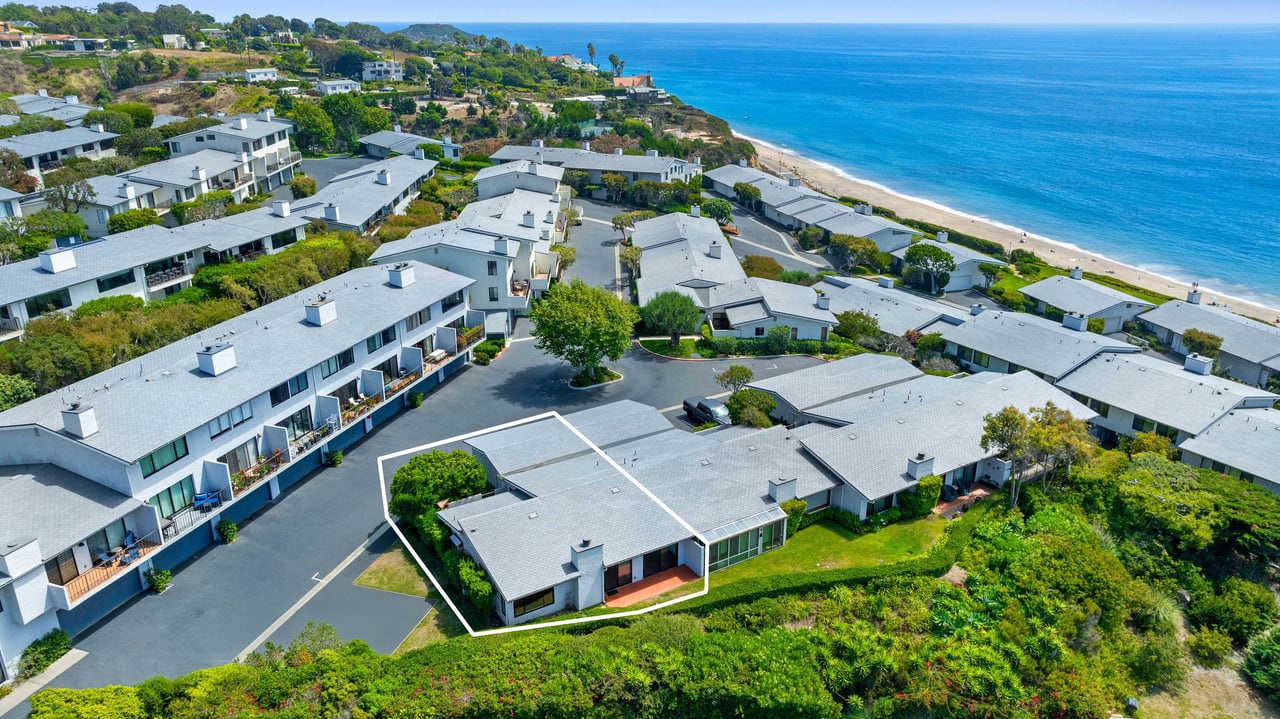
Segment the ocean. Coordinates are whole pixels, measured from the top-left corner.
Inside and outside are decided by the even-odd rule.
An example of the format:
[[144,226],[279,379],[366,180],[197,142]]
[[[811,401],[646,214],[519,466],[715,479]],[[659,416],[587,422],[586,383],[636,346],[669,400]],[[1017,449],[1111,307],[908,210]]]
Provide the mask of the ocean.
[[1032,27],[978,26],[465,24],[468,31],[586,59],[586,43],[595,43],[599,65],[613,52],[625,61],[625,74],[652,72],[659,87],[728,121],[735,130],[899,192],[1074,245],[1176,279],[1201,282],[1224,293],[1280,307],[1280,27]]

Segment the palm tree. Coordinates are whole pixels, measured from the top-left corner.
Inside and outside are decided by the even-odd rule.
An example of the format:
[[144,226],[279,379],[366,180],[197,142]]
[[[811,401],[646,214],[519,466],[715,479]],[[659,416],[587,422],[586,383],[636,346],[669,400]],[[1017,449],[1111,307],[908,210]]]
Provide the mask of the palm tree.
[[589,62],[594,65],[595,63],[596,52],[593,43],[588,42],[587,47],[587,51],[589,58]]

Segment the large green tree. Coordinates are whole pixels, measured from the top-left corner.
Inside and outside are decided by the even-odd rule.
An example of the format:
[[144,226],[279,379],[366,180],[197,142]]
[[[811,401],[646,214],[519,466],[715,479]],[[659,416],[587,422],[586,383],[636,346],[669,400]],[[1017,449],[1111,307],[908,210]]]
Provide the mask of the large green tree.
[[702,312],[688,295],[675,291],[666,291],[657,294],[642,308],[641,313],[645,323],[650,329],[669,335],[671,346],[679,346],[681,335],[696,332],[702,317]]
[[459,499],[483,492],[488,485],[486,471],[479,461],[465,450],[458,449],[450,452],[433,451],[415,456],[395,471],[390,488],[389,510],[400,518],[416,522],[420,515],[435,507],[438,502]]
[[880,251],[877,245],[869,238],[850,235],[836,234],[831,237],[829,251],[840,259],[842,264],[855,267],[860,265],[879,269],[877,259]]
[[722,224],[732,221],[732,205],[729,201],[722,198],[709,198],[702,201],[701,209],[703,214],[712,218]]
[[937,294],[939,284],[945,287],[950,278],[950,273],[956,269],[955,261],[949,253],[936,245],[925,243],[918,243],[911,246],[905,254],[904,261],[906,266],[905,279],[910,283],[920,284],[921,288],[927,287],[931,294]]
[[1189,352],[1201,355],[1210,358],[1216,358],[1220,351],[1223,339],[1219,336],[1196,328],[1189,328],[1182,334],[1182,342]]
[[1010,505],[1016,506],[1019,496],[1023,466],[1032,453],[1031,421],[1018,407],[1008,406],[996,413],[985,415],[980,445],[984,451],[991,451],[1012,465],[1009,481]]
[[639,318],[638,310],[602,288],[590,286],[575,278],[571,283],[554,285],[531,309],[530,317],[539,348],[565,361],[585,374],[588,379],[594,380],[605,359],[618,360],[630,347],[632,330]]
[[295,102],[290,118],[296,123],[296,130],[293,136],[300,148],[313,152],[320,152],[330,149],[333,145],[335,137],[335,126],[329,114],[319,106],[310,102]]

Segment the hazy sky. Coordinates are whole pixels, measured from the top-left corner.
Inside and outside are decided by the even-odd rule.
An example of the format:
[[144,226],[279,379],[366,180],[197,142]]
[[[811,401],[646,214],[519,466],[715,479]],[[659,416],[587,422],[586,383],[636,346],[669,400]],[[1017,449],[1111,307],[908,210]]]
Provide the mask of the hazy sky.
[[697,3],[686,0],[649,0],[613,3],[579,0],[536,2],[529,0],[477,0],[467,3],[423,3],[418,0],[386,0],[368,5],[367,15],[352,12],[358,6],[348,0],[226,0],[216,3],[192,0],[187,4],[225,20],[237,13],[260,15],[268,13],[310,20],[319,15],[340,22],[355,20],[366,22],[414,21],[463,23],[474,22],[657,22],[964,23],[992,23],[1047,24],[1280,23],[1280,0],[895,0],[788,0],[706,0]]

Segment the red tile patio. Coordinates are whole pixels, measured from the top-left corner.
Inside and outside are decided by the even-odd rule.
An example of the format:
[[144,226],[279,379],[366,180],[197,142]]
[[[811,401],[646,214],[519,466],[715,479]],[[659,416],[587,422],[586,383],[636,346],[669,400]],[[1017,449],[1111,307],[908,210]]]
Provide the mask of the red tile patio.
[[975,482],[972,486],[970,492],[967,496],[961,496],[949,502],[941,502],[934,507],[932,512],[950,520],[978,501],[992,494],[998,490],[995,486],[981,482]]
[[702,580],[689,567],[681,565],[672,569],[661,572],[618,589],[616,593],[606,597],[605,606],[612,608],[629,606],[650,599],[691,582]]

